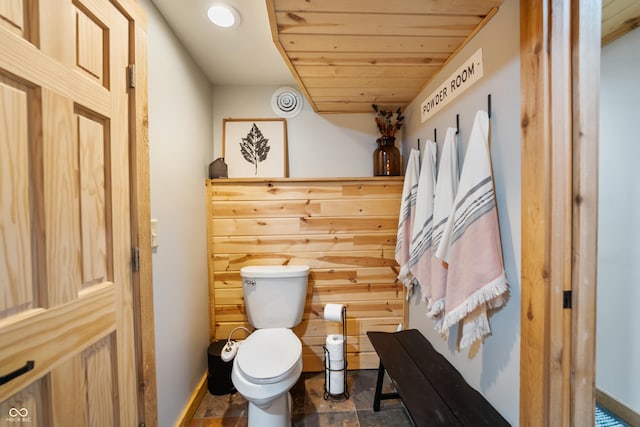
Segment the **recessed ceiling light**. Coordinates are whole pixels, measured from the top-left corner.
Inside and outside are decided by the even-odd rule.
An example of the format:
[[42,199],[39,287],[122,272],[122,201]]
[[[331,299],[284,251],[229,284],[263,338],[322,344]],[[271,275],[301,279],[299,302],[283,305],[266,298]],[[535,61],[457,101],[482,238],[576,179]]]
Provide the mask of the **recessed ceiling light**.
[[228,28],[237,26],[240,22],[240,16],[238,12],[232,7],[228,5],[224,4],[216,4],[209,8],[208,12],[208,16],[211,21],[216,25],[221,27]]

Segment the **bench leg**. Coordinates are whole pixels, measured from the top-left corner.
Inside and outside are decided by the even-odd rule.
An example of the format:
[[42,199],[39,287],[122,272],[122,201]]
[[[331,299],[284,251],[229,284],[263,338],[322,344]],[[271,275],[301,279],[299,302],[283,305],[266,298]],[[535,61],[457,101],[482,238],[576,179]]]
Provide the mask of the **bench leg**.
[[399,399],[400,397],[399,393],[382,393],[383,382],[385,374],[385,369],[383,365],[382,360],[380,360],[377,379],[376,388],[374,396],[373,408],[374,412],[378,412],[380,408],[380,401],[388,399]]
[[380,408],[380,404],[382,388],[385,371],[382,361],[380,361],[379,366],[375,393],[374,396],[373,408],[374,412],[378,412]]

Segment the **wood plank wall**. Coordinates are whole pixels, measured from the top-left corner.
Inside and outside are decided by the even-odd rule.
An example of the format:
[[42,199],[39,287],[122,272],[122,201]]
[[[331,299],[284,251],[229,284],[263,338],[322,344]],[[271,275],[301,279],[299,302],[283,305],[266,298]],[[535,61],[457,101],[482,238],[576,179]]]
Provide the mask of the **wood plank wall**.
[[[271,265],[304,264],[310,266],[309,286],[303,321],[293,331],[302,339],[304,371],[309,372],[323,370],[323,346],[327,333],[341,333],[341,323],[325,321],[322,316],[325,303],[341,303],[347,305],[347,360],[349,369],[377,369],[378,359],[366,336],[368,330],[394,331],[399,323],[408,324],[408,311],[403,284],[396,281],[398,268],[394,255],[403,177],[375,177],[338,179],[223,179],[207,180],[207,196],[210,320],[210,337],[211,341],[226,339],[234,327],[248,326],[243,300],[240,268],[247,265]],[[243,338],[243,331],[237,331],[233,337]]]

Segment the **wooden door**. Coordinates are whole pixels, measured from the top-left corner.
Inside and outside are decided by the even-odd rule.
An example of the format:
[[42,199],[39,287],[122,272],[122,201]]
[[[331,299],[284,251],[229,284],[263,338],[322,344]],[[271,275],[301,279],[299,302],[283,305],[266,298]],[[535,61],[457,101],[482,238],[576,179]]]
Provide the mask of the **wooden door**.
[[520,0],[522,131],[522,269],[520,379],[520,425],[529,427],[564,426],[593,426],[595,397],[595,313],[597,249],[598,169],[598,129],[601,1],[596,0]]
[[0,377],[33,363],[33,368],[0,386],[0,425],[101,426],[137,426],[138,416],[132,306],[130,173],[129,144],[129,104],[127,77],[130,26],[126,17],[107,0],[0,0]]

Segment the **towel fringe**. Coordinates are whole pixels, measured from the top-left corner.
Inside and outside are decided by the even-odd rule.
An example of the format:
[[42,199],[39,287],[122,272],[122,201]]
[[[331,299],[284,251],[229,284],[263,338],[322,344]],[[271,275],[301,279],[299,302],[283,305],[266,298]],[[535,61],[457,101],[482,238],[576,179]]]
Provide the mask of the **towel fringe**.
[[398,275],[397,280],[399,280],[407,289],[405,300],[409,301],[414,292],[416,286],[420,286],[417,280],[408,269],[408,267],[403,267]]
[[397,278],[400,282],[404,284],[404,286],[408,288],[412,288],[414,284],[414,278],[412,274],[409,270],[409,269],[408,265],[403,265],[405,266],[402,266],[398,275]]
[[468,348],[477,340],[482,340],[491,333],[489,322],[486,313],[486,307],[483,307],[482,311],[472,318],[466,318],[463,322],[463,331],[459,346],[460,350]]
[[428,305],[426,315],[434,321],[434,330],[443,335],[442,325],[443,325],[445,305],[445,300],[446,299],[442,298]]
[[427,308],[427,316],[434,319],[440,317],[444,311],[445,307],[445,300],[444,298],[440,298],[440,299],[434,302],[429,304]]
[[502,297],[510,289],[505,276],[503,272],[500,276],[487,284],[470,296],[464,303],[452,310],[447,312],[444,317],[443,328],[442,326],[443,333],[447,334],[450,328],[464,318],[482,304],[486,304],[492,308],[496,308],[502,305],[507,299]]

